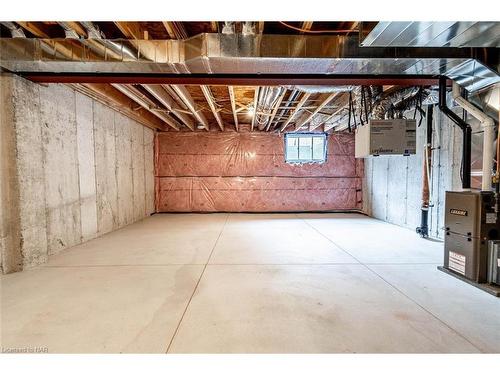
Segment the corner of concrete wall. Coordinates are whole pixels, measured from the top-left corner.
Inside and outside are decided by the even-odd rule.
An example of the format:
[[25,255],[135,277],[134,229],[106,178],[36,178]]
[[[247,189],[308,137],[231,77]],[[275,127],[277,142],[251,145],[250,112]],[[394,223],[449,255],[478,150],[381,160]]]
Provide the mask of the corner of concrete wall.
[[[420,223],[423,169],[423,148],[426,138],[425,118],[417,129],[416,146],[417,151],[415,155],[407,156],[388,156],[370,157],[365,159],[365,173],[363,180],[364,212],[375,218],[414,230]],[[450,120],[439,111],[435,109],[433,121],[433,153],[431,171],[431,207],[429,211],[429,233],[432,238],[443,239],[444,213],[444,201],[445,191],[457,189],[461,186],[460,177],[461,154],[462,150],[461,134]],[[412,112],[406,114],[412,117]]]
[[16,76],[13,79],[12,94],[14,119],[13,124],[16,136],[16,152],[17,174],[19,189],[20,242],[23,261],[23,268],[40,264],[46,262],[48,258],[47,243],[47,235],[45,181],[45,158],[43,144],[43,128],[47,128],[47,123],[42,121],[40,103],[40,86]]
[[22,259],[20,239],[19,196],[19,186],[17,176],[16,149],[16,138],[14,124],[14,112],[12,99],[13,83],[13,78],[10,74],[0,73],[0,101],[2,104],[0,107],[0,265],[2,273],[8,273],[20,271],[23,265]]
[[154,166],[154,146],[155,132],[149,128],[143,127],[144,135],[144,144],[145,166],[145,188],[146,192],[145,197],[145,205],[146,215],[150,215],[155,213],[155,189]]

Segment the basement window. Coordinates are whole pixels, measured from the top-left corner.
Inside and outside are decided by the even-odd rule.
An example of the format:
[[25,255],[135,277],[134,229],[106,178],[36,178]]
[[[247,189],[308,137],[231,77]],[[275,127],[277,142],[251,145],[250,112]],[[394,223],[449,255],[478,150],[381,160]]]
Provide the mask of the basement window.
[[327,141],[326,133],[285,133],[285,159],[287,163],[322,163],[326,161],[327,149]]

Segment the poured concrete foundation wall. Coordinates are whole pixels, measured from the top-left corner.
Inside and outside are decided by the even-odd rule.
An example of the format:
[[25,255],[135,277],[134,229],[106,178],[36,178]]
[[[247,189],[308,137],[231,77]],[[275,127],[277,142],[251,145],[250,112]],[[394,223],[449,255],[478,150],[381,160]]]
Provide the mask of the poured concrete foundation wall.
[[[364,203],[364,211],[371,216],[395,224],[413,229],[420,225],[421,209],[423,166],[423,150],[426,140],[426,126],[424,118],[421,126],[417,128],[416,155],[406,156],[388,156],[370,157],[365,159],[365,173],[363,181]],[[462,151],[462,131],[451,122],[447,117],[440,113],[439,109],[435,108],[433,126],[433,152],[431,174],[431,202],[432,206],[429,211],[429,235],[434,238],[443,238],[445,190],[461,190],[461,181],[460,174]],[[412,112],[407,114],[408,117],[413,116]],[[461,115],[461,110],[456,113]]]
[[2,265],[3,273],[12,272],[45,262],[50,255],[141,219],[154,211],[153,150],[153,132],[127,117],[63,85],[41,86],[12,75],[4,75],[0,78],[2,86],[1,188],[0,192],[2,213],[0,217]]

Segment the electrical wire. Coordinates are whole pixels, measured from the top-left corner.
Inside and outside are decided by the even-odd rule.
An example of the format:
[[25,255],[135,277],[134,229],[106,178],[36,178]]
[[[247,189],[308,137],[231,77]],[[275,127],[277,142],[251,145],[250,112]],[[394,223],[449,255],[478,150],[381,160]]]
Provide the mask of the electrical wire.
[[358,32],[359,34],[359,30],[354,29],[334,30],[308,30],[300,27],[296,27],[294,26],[281,21],[277,21],[281,24],[291,29],[302,32],[307,33],[315,34],[324,33],[343,33]]

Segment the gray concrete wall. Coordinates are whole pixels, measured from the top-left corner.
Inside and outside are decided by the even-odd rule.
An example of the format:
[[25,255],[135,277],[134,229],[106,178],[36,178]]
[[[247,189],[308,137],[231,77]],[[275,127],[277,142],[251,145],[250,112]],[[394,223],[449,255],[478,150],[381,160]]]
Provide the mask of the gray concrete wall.
[[3,272],[14,272],[22,269],[22,260],[20,248],[20,231],[19,208],[18,200],[19,192],[17,180],[17,170],[15,141],[16,137],[14,129],[11,125],[13,120],[12,85],[12,81],[0,79],[0,187],[0,264]]
[[[364,211],[369,215],[382,220],[414,230],[420,223],[423,165],[423,148],[426,138],[426,125],[425,118],[417,129],[417,155],[406,156],[388,156],[370,157],[365,159],[365,174],[363,183]],[[444,199],[445,191],[450,190],[461,189],[460,171],[462,151],[462,132],[448,118],[440,113],[439,108],[434,108],[433,135],[433,159],[431,171],[431,202],[432,206],[429,212],[430,237],[443,239],[444,213]],[[407,116],[414,116],[411,111]]]
[[46,262],[50,255],[141,219],[154,212],[153,143],[153,131],[104,105],[64,85],[37,85],[16,76],[2,75],[0,79],[2,89],[1,96],[2,100],[1,169],[0,199],[2,211],[0,218],[1,263],[3,272],[12,272]]

